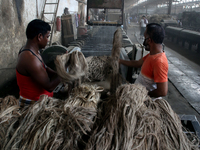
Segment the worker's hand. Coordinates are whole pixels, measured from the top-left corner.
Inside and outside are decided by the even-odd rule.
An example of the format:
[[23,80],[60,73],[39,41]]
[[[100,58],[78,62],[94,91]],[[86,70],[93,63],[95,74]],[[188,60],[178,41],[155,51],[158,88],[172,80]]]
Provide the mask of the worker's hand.
[[119,59],[118,63],[119,61],[119,65],[121,63],[121,59]]

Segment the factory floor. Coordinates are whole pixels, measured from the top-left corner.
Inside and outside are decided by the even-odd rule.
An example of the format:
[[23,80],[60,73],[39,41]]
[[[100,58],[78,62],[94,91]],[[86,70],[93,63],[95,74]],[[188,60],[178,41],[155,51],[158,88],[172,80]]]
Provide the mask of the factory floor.
[[[184,115],[195,115],[198,121],[199,123],[200,121],[200,107],[199,103],[200,99],[200,65],[199,54],[196,53],[195,50],[196,47],[194,45],[192,50],[189,50],[188,47],[187,42],[184,48],[179,44],[177,44],[173,42],[166,38],[164,42],[165,46],[165,52],[168,59],[169,68],[168,79],[169,77],[168,88],[168,95],[163,98],[168,101],[172,108],[177,114]],[[139,26],[138,24],[133,24],[132,22],[132,24],[128,26],[127,33],[128,36],[133,43],[143,43],[143,40],[139,39],[139,35],[140,31]]]

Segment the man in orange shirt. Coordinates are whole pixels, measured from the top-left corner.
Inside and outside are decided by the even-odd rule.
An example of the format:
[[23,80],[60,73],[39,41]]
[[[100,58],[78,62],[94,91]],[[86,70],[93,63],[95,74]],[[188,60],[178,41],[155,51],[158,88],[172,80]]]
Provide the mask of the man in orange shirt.
[[132,67],[138,68],[141,67],[141,72],[135,82],[135,84],[141,84],[146,87],[149,92],[149,96],[154,97],[159,97],[166,96],[168,91],[168,63],[167,58],[164,51],[163,50],[162,45],[164,38],[165,34],[164,30],[160,25],[155,23],[152,23],[147,25],[144,35],[145,38],[143,44],[144,45],[146,50],[151,52],[149,54],[137,61],[135,60],[128,61],[120,59],[119,63],[127,66]]

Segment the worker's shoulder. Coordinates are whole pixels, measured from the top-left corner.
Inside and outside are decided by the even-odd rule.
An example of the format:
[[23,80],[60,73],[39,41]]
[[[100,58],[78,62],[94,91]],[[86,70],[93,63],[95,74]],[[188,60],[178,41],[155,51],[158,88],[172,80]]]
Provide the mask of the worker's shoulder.
[[29,51],[24,51],[20,53],[19,56],[18,61],[19,63],[25,65],[23,66],[30,67],[40,65],[41,63],[42,62],[38,61],[38,58]]
[[152,57],[151,58],[154,63],[168,63],[168,61],[165,53],[163,52],[164,53],[155,54],[157,55],[152,55]]

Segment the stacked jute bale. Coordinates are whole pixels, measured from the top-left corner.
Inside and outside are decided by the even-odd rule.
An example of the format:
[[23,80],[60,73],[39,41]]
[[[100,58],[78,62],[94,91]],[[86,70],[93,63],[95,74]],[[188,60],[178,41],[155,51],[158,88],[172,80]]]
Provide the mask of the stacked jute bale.
[[146,88],[140,85],[128,84],[119,87],[116,92],[115,96],[114,96],[107,101],[101,103],[99,107],[100,109],[97,116],[98,119],[95,123],[89,140],[86,145],[86,150],[94,150],[105,149],[109,150],[114,149],[119,150],[123,149],[132,150],[130,149],[139,150],[148,150],[161,149],[170,150],[174,149],[185,150],[198,149],[198,141],[196,137],[194,137],[195,141],[190,142],[182,130],[182,126],[180,121],[178,117],[171,108],[169,104],[163,99],[158,99],[153,102],[149,96],[148,97]]
[[6,134],[9,138],[3,138],[1,141],[1,149],[9,150],[12,149],[28,149],[32,150],[57,149],[79,149],[79,143],[83,143],[82,138],[83,135],[87,135],[88,132],[90,132],[93,124],[93,120],[96,115],[96,109],[92,108],[88,108],[79,106],[74,106],[64,101],[57,99],[48,97],[43,95],[38,102],[30,106],[23,110],[22,114],[17,119],[19,124],[15,124],[15,131],[10,133],[9,129]]
[[172,17],[169,15],[161,15],[155,14],[149,17],[147,17],[149,23],[156,23],[160,24],[161,22],[161,20],[169,19]]

